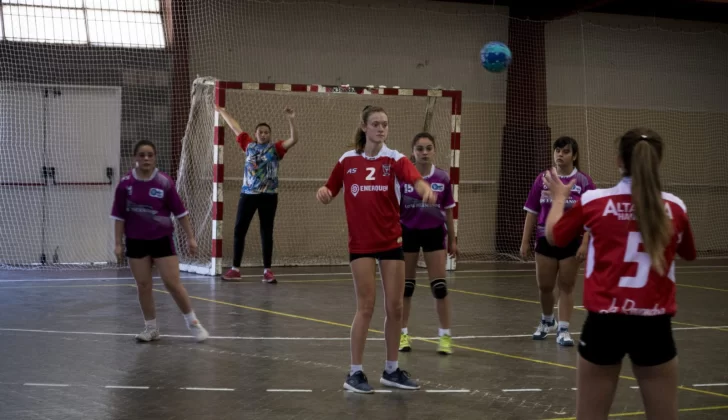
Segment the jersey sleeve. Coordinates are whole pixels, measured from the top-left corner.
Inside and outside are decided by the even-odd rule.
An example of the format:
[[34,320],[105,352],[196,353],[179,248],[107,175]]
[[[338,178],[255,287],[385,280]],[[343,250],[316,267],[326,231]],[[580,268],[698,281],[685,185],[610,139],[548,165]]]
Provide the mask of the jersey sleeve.
[[188,212],[185,207],[177,191],[174,182],[170,181],[170,186],[167,191],[165,195],[167,198],[167,204],[173,215],[178,219],[188,215]]
[[593,190],[594,190],[597,188],[595,184],[590,176],[585,174],[587,179],[587,184],[585,188],[583,189],[582,193],[586,191]]
[[543,174],[540,174],[535,180],[529,193],[526,201],[524,205],[524,210],[530,213],[538,215],[541,210],[540,198],[541,200],[541,192],[543,189],[543,179],[542,181]]
[[245,132],[241,132],[237,137],[236,140],[239,145],[242,149],[243,151],[247,151],[247,148],[249,144],[253,142],[253,140],[249,135],[249,134]]
[[447,209],[453,209],[456,205],[454,198],[452,187],[449,177],[444,181],[445,186],[444,190],[442,194],[442,208]]
[[694,240],[694,237],[689,219],[685,213],[685,221],[683,229],[680,234],[676,252],[683,259],[689,261],[695,260],[697,256],[697,253]]
[[119,183],[115,191],[114,200],[112,206],[111,214],[111,218],[116,220],[123,221],[125,220],[126,212],[126,196],[127,194],[126,189],[122,183]]
[[330,176],[325,185],[331,192],[334,198],[340,191],[343,185],[344,167],[342,161],[338,161],[330,175]]
[[557,247],[565,247],[583,232],[585,220],[585,214],[583,206],[580,198],[570,210],[566,211],[560,220],[556,224],[553,229],[553,245]]
[[398,179],[410,184],[414,185],[417,180],[422,179],[421,175],[417,170],[413,163],[408,159],[402,155],[399,159],[394,162],[393,168],[394,172]]
[[281,140],[275,143],[275,149],[279,159],[283,159],[283,158],[287,152],[287,149],[283,146],[284,140]]

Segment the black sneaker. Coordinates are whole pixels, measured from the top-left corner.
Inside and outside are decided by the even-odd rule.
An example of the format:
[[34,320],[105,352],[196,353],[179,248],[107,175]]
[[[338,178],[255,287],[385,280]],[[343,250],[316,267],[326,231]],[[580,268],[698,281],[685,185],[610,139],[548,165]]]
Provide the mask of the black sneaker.
[[365,374],[361,371],[358,371],[353,374],[348,374],[346,380],[344,384],[344,388],[352,392],[359,393],[374,393],[373,388],[368,384],[368,380]]
[[386,386],[393,387],[410,390],[416,390],[421,388],[414,380],[410,379],[409,373],[405,371],[398,369],[391,373],[384,371],[382,376],[380,379],[381,384]]

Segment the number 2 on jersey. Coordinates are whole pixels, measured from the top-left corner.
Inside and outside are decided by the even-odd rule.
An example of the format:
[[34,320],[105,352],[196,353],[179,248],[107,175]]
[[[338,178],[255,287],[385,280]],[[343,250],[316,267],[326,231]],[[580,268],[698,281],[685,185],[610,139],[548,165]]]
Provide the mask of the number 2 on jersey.
[[[649,254],[639,251],[639,247],[642,242],[641,232],[629,232],[627,244],[623,261],[637,264],[637,272],[635,276],[620,276],[619,287],[632,288],[643,288],[647,283],[652,263]],[[674,260],[669,270],[668,277],[675,283],[674,270]]]
[[376,171],[376,168],[372,167],[367,167],[366,170],[369,174],[367,175],[365,179],[369,181],[375,180],[375,176],[374,175]]

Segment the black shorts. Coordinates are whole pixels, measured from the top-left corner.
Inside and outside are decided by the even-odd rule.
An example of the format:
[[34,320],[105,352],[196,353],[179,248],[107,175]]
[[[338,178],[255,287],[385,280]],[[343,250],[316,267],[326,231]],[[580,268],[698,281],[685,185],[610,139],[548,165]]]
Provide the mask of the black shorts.
[[419,253],[420,249],[424,252],[432,252],[447,249],[446,242],[447,235],[444,226],[430,229],[412,229],[402,225],[402,236],[403,244],[402,248],[405,253]]
[[350,262],[360,258],[373,258],[380,261],[383,260],[404,260],[404,255],[401,246],[390,250],[373,253],[360,254],[350,253]]
[[154,259],[162,258],[176,255],[174,240],[172,236],[168,236],[157,239],[149,240],[126,238],[126,257],[140,259],[148,256]]
[[625,355],[629,356],[634,365],[647,367],[659,365],[668,362],[677,356],[677,350],[673,338],[671,326],[671,315],[643,316],[610,313],[606,314],[589,312],[580,336],[578,350],[580,355],[589,362],[599,365],[613,365],[621,362]]
[[547,239],[544,237],[539,238],[536,243],[535,252],[541,255],[558,260],[566,259],[575,256],[582,242],[582,237],[580,236],[575,239],[566,246],[562,248],[560,247],[556,247],[548,243]]

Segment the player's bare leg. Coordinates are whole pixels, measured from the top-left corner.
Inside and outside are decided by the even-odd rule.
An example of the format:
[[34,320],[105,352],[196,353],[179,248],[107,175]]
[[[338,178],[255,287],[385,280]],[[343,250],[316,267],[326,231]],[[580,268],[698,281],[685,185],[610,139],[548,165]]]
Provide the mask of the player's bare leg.
[[411,390],[419,389],[419,385],[410,378],[408,373],[400,369],[398,365],[398,350],[402,316],[405,273],[405,263],[401,260],[380,260],[380,270],[385,301],[385,329],[386,357],[385,370],[379,382],[383,385]]
[[558,277],[557,282],[559,291],[558,308],[558,324],[557,343],[563,346],[573,346],[574,342],[569,333],[569,323],[573,312],[574,302],[573,292],[579,267],[579,261],[574,257],[569,257],[558,262]]
[[408,324],[411,308],[412,295],[416,287],[416,283],[413,282],[416,280],[416,272],[420,253],[404,252],[405,270],[405,280],[411,284],[405,284],[403,303],[401,331],[399,346],[399,351],[406,352],[411,351],[412,343],[408,330]]
[[179,264],[178,256],[174,255],[166,257],[155,259],[155,263],[158,268],[165,287],[173,298],[183,314],[188,327],[193,333],[197,341],[201,342],[207,339],[209,335],[197,318],[192,308],[189,296],[180,279]]
[[542,308],[542,314],[541,321],[536,331],[533,335],[533,339],[537,340],[541,340],[545,339],[548,333],[556,331],[557,325],[554,319],[554,306],[555,302],[553,293],[556,282],[558,270],[558,262],[556,259],[544,256],[538,253],[535,254],[536,266],[536,277],[539,290],[539,297]]
[[646,416],[647,420],[678,420],[677,390],[678,392],[678,358],[676,357],[670,361],[656,366],[646,367],[633,365],[633,371],[637,379],[645,408]]
[[354,281],[357,308],[352,325],[350,335],[351,368],[344,386],[348,390],[360,393],[372,393],[373,391],[363,371],[363,356],[367,335],[374,309],[376,296],[375,280],[376,270],[376,261],[372,258],[358,258],[351,262],[351,268]]
[[619,364],[606,366],[594,364],[586,360],[579,355],[577,363],[577,410],[576,417],[580,420],[607,420],[612,403],[615,395],[621,369],[621,361]]
[[145,322],[145,330],[135,337],[139,341],[147,342],[159,339],[159,332],[156,320],[156,312],[153,291],[152,266],[152,260],[149,256],[144,258],[128,258],[130,268],[136,283],[138,298]]
[[439,326],[438,337],[439,335],[438,353],[443,354],[452,354],[451,313],[450,297],[447,292],[446,273],[447,250],[439,250],[437,251],[424,253],[432,294],[435,299],[435,307],[439,321]]

